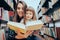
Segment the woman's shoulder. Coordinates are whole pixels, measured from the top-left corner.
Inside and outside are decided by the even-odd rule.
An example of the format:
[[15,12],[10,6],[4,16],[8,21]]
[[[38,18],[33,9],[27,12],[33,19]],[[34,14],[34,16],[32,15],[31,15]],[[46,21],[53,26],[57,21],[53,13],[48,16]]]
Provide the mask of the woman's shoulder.
[[24,18],[19,22],[22,23],[24,22]]

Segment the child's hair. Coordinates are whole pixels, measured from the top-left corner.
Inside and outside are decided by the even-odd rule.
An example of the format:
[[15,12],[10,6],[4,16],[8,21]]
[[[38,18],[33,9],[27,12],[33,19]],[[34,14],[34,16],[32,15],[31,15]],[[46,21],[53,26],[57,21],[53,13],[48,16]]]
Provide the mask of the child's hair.
[[[35,11],[33,7],[27,7],[26,10],[26,12],[29,11],[33,12],[33,15],[32,20],[36,20],[36,18]],[[24,25],[26,22],[25,23],[26,19],[27,18],[24,18]],[[26,17],[26,14],[25,15]]]

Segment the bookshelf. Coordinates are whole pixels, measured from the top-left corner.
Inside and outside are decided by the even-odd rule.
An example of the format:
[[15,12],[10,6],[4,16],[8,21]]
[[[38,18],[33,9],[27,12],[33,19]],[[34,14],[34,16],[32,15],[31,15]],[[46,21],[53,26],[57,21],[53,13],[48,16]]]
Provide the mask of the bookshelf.
[[[55,11],[58,11],[59,8],[60,10],[60,5],[58,4],[60,4],[59,0],[53,5],[52,4],[52,8],[48,8],[48,10],[44,13],[41,15],[47,15],[48,17],[55,16],[54,15],[54,11],[56,13]],[[56,22],[54,20],[54,17],[53,18],[52,22]],[[44,7],[46,7],[45,5]],[[57,19],[56,21],[58,21]],[[51,23],[50,21],[49,23]],[[52,19],[52,18],[51,17],[51,19]],[[59,13],[60,13],[60,12],[59,12]]]
[[40,13],[42,6],[45,2],[47,0],[40,0],[40,2],[37,8],[38,12],[38,15]]
[[15,0],[0,0],[0,5],[1,3],[0,7],[2,7],[6,10],[10,11],[14,11],[16,2]]
[[[45,10],[42,12],[42,16],[39,16],[39,20],[42,20],[43,22],[44,22],[44,25],[46,26],[46,28],[50,29],[49,28],[53,28],[55,32],[55,37],[52,36],[47,34],[45,32],[44,35],[47,39],[46,40],[48,40],[49,37],[53,38],[53,39],[56,39],[56,40],[59,39],[59,36],[58,36],[60,32],[60,31],[57,31],[60,26],[59,23],[60,24],[60,18],[59,18],[60,16],[59,15],[60,15],[60,3],[59,0],[46,0],[45,3],[42,6],[38,12],[38,15],[42,10],[41,8],[47,8],[47,11]],[[43,18],[43,16],[47,16],[47,17],[50,17],[51,20],[49,21],[45,17]],[[48,3],[51,2],[51,5]],[[44,22],[44,21],[48,21],[48,22]],[[46,20],[44,20],[45,18]],[[46,29],[48,31],[48,30]],[[49,19],[49,18],[48,18]],[[44,20],[44,21],[43,21]],[[56,28],[57,28],[57,29]],[[46,31],[45,31],[46,32]],[[58,32],[59,32],[59,33]],[[50,40],[50,39],[49,39]]]
[[0,7],[3,7],[4,9],[9,11],[9,10],[13,11],[13,9],[3,0],[1,0],[0,3],[1,3]]
[[55,40],[56,39],[55,35],[56,36],[54,28],[42,28],[41,30],[40,28],[40,33],[39,33],[42,38],[46,40]]
[[17,0],[0,0],[0,10],[1,8],[0,13],[1,11],[0,16],[1,14],[0,19],[3,19],[7,21],[11,20],[12,21],[10,18],[11,15],[13,17],[15,9],[15,7]]
[[[44,15],[46,14],[46,15],[50,15],[50,12],[52,14],[54,11],[60,8],[60,2],[58,1],[52,6],[53,8],[49,8],[47,12],[43,14]],[[52,13],[51,12],[52,12]]]
[[[16,1],[18,0],[0,0],[0,10],[1,8],[0,13],[1,11],[0,15],[1,19],[0,17],[0,28],[5,30],[5,36],[7,40],[8,40],[9,36],[8,35],[9,31],[8,33],[9,30],[7,26],[7,21],[12,21],[11,18],[12,17],[13,17],[15,9]],[[11,2],[8,2],[9,1]]]

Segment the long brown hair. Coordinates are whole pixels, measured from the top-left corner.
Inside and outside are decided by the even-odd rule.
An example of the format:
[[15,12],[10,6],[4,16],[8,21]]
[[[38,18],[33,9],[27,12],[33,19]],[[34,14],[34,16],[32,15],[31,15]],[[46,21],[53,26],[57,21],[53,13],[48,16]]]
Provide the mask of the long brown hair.
[[[33,16],[32,19],[33,21],[37,19],[36,18],[35,11],[33,7],[28,7],[27,6],[26,11],[30,11],[33,12]],[[26,15],[26,13],[24,19],[24,24],[26,24],[26,17],[25,19]]]
[[18,22],[20,22],[22,18],[25,18],[23,17],[20,18],[18,14],[17,13],[17,7],[19,3],[23,4],[24,8],[24,15],[26,12],[27,4],[23,1],[18,1],[15,7],[15,14],[13,20],[13,21]]

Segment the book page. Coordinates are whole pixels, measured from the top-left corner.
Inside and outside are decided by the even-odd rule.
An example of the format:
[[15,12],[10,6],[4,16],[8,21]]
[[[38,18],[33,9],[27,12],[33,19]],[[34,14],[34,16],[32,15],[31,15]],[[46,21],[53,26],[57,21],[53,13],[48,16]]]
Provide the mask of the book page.
[[36,20],[38,21],[31,21],[26,23],[27,30],[37,30],[41,28],[42,28],[43,24],[44,23],[40,20]]
[[8,21],[7,25],[8,24],[19,28],[26,29],[24,24],[15,22]]
[[26,29],[24,24],[15,22],[8,21],[7,26],[8,27],[12,30],[16,31],[14,32],[22,33],[26,33]]

